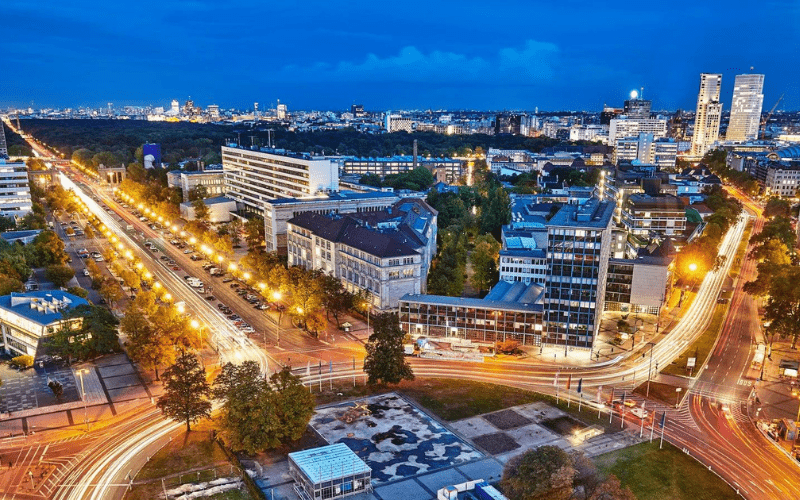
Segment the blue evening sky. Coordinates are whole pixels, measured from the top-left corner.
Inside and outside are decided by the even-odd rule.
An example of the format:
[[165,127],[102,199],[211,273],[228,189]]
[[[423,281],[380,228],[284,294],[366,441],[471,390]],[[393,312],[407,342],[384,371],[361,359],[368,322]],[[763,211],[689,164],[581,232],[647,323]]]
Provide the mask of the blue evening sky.
[[600,110],[604,103],[620,106],[630,90],[641,86],[655,109],[694,109],[700,72],[723,72],[722,101],[729,110],[734,75],[754,69],[766,75],[764,108],[768,110],[782,93],[786,94],[782,109],[800,109],[800,5],[798,1],[689,0],[622,2],[561,0],[537,1],[306,0],[299,2],[260,0],[229,1],[113,0],[3,0],[0,54],[0,105],[59,106],[146,104],[168,106],[171,99],[193,98],[198,105],[250,108],[255,101],[267,108],[279,99],[291,109],[346,109],[353,103],[363,103],[366,109],[491,109]]

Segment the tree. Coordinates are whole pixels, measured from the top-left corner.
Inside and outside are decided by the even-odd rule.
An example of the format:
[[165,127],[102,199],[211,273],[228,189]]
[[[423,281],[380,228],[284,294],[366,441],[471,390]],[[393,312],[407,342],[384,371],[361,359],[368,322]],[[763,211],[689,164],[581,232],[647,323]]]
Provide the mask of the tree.
[[33,267],[41,267],[56,264],[61,264],[65,263],[67,257],[64,251],[64,243],[53,231],[41,231],[30,244],[25,247],[28,263]]
[[396,384],[403,380],[413,380],[414,376],[411,367],[405,359],[403,343],[404,333],[399,325],[399,319],[397,313],[382,313],[375,318],[373,331],[365,347],[366,355],[364,362],[364,370],[368,376],[368,383],[373,384]]
[[165,364],[171,364],[175,357],[175,348],[168,338],[156,334],[155,330],[141,310],[132,301],[120,323],[120,329],[127,337],[128,353],[134,361],[141,364],[143,368],[154,370],[155,380],[159,380],[158,367]]
[[186,431],[191,432],[191,423],[203,418],[210,418],[212,406],[208,398],[211,394],[211,388],[206,379],[206,373],[195,355],[183,350],[173,365],[164,371],[164,393],[159,399],[157,405],[166,416],[173,420],[186,423]]
[[192,207],[194,210],[194,215],[195,219],[203,223],[209,223],[210,211],[209,207],[205,204],[204,200],[199,198],[191,202]]
[[489,189],[486,207],[482,210],[481,233],[491,233],[497,240],[500,236],[502,226],[509,223],[511,219],[511,205],[508,193],[500,186],[490,190]]
[[119,341],[117,331],[119,320],[105,308],[91,305],[80,305],[68,310],[63,316],[65,320],[60,327],[49,339],[49,345],[52,352],[57,353],[71,363],[73,359],[84,360],[103,354],[119,350]]
[[291,373],[291,367],[285,365],[281,371],[273,374],[270,379],[274,392],[275,402],[280,429],[280,441],[284,443],[300,439],[303,435],[314,412],[314,397],[304,385],[299,377]]
[[791,348],[795,350],[800,330],[800,289],[797,285],[800,281],[800,267],[790,266],[784,266],[781,273],[772,278],[769,289],[769,296],[765,309],[764,318],[769,324],[766,331],[772,335],[776,334],[782,336],[792,338]]
[[292,375],[290,369],[286,367],[280,372],[272,375],[268,381],[262,376],[258,364],[251,360],[238,365],[226,363],[213,383],[214,397],[223,401],[220,419],[224,436],[232,449],[253,454],[299,439],[302,435],[313,413],[314,399],[296,376]]
[[73,295],[86,299],[88,296],[88,291],[85,289],[79,286],[72,286],[67,289],[67,292]]
[[58,381],[54,379],[49,381],[47,385],[51,390],[54,396],[60,401],[60,399],[63,394],[63,385]]
[[353,294],[345,289],[339,279],[334,276],[326,275],[321,276],[322,284],[322,306],[325,311],[327,317],[328,313],[332,314],[336,322],[337,328],[340,328],[340,315],[353,307]]
[[19,292],[23,291],[24,287],[23,282],[17,279],[12,277],[4,276],[0,275],[0,296],[8,295],[13,292]]
[[241,240],[240,233],[243,229],[243,225],[241,221],[238,217],[234,217],[227,226],[229,232],[230,240],[232,247],[235,248],[239,246]]
[[606,481],[597,486],[587,500],[636,500],[636,497],[628,486],[623,487],[617,477],[612,474]]
[[203,200],[208,198],[208,191],[206,186],[200,185],[190,190],[188,194],[188,201],[193,202],[197,200]]
[[10,362],[11,365],[20,369],[24,369],[32,367],[34,363],[34,359],[33,356],[27,355],[21,355],[13,358]]
[[58,288],[64,287],[75,275],[74,271],[70,266],[53,264],[47,267],[45,271],[45,277],[54,284]]
[[106,300],[111,307],[125,296],[119,284],[114,279],[106,277],[101,280],[100,287],[98,291],[102,298]]
[[568,500],[572,494],[572,484],[575,473],[570,456],[566,452],[555,446],[545,445],[510,460],[506,465],[501,482],[501,488],[508,497],[515,500]]
[[264,243],[265,231],[263,218],[253,217],[246,222],[244,226],[245,232],[245,240],[250,250],[260,247]]
[[777,198],[770,198],[767,202],[762,215],[766,218],[771,218],[777,216],[789,218],[791,210],[791,206],[788,200]]
[[470,257],[473,273],[471,280],[472,285],[479,291],[487,290],[499,280],[499,274],[497,266],[501,244],[490,234],[486,234],[478,237]]

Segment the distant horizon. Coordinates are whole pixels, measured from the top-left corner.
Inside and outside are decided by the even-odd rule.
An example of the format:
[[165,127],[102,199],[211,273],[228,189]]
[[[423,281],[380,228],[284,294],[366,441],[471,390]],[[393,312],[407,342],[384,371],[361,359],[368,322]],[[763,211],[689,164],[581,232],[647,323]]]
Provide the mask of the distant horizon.
[[652,3],[564,1],[555,3],[512,0],[489,5],[478,1],[440,2],[408,0],[401,5],[355,0],[345,5],[311,0],[297,5],[244,0],[231,5],[209,1],[140,0],[134,8],[124,3],[92,0],[76,3],[47,0],[8,0],[4,5],[4,46],[0,54],[0,67],[5,73],[0,108],[55,108],[143,103],[168,106],[165,96],[247,110],[256,102],[269,109],[280,99],[291,110],[346,109],[355,102],[369,109],[599,110],[605,104],[619,108],[632,89],[644,88],[643,97],[653,101],[653,109],[695,110],[701,72],[722,73],[722,108],[730,110],[735,74],[765,74],[763,110],[768,111],[783,94],[782,109],[800,109],[800,67],[792,63],[800,52],[800,3],[768,0],[766,5],[748,6],[734,2],[676,0],[668,5]]

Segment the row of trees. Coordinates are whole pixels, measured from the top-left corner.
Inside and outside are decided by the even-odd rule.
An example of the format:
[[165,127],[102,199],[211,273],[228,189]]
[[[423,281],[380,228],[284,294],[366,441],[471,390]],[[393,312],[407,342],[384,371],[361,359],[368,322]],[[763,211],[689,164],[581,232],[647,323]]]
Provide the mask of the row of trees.
[[715,212],[708,218],[702,235],[683,247],[676,257],[676,275],[683,280],[693,280],[722,264],[718,252],[719,246],[726,232],[735,222],[742,212],[741,204],[727,193],[721,186],[712,186],[706,190],[706,205]]
[[[141,145],[147,142],[161,143],[164,163],[170,165],[188,158],[198,158],[207,163],[217,163],[221,145],[241,131],[242,137],[253,135],[256,144],[267,145],[267,131],[253,130],[245,125],[225,125],[182,123],[169,123],[128,120],[48,120],[30,119],[23,122],[25,130],[49,145],[56,147],[69,157],[80,151],[76,158],[84,166],[95,166],[96,162],[110,162],[105,165],[137,162],[141,163]],[[294,151],[374,157],[411,154],[413,140],[417,140],[420,154],[424,156],[463,156],[472,154],[481,155],[485,147],[505,149],[525,149],[536,152],[558,143],[556,139],[506,135],[448,135],[431,132],[377,134],[365,134],[352,129],[306,132],[292,131],[276,126],[272,132],[272,145]],[[100,153],[109,153],[113,156],[94,159]]]
[[163,294],[160,299],[157,292],[145,290],[138,293],[134,300],[129,302],[120,324],[120,331],[126,335],[126,346],[129,356],[144,368],[154,370],[155,378],[159,381],[159,368],[173,364],[180,349],[200,349],[205,339],[203,330],[191,322],[185,314],[166,300]]
[[432,294],[454,296],[462,296],[466,275],[466,266],[468,255],[473,272],[471,283],[478,291],[488,290],[498,279],[498,264],[502,226],[509,223],[511,218],[511,202],[507,192],[487,169],[484,161],[477,161],[474,175],[474,187],[461,187],[457,193],[449,192],[441,193],[431,190],[427,200],[439,213],[439,237],[438,254],[431,266],[428,278],[428,292]]
[[745,284],[744,291],[766,299],[764,318],[767,325],[764,331],[771,351],[771,345],[776,338],[791,338],[793,350],[800,334],[800,293],[797,284],[800,279],[800,268],[795,250],[796,236],[790,219],[791,209],[786,200],[772,199],[767,202],[763,216],[771,217],[764,225],[761,231],[752,235],[750,241],[753,245],[752,255],[757,261],[757,278]]
[[706,154],[703,159],[703,163],[715,174],[723,180],[736,186],[746,194],[753,197],[759,193],[760,187],[757,181],[748,172],[740,171],[729,168],[726,159],[728,153],[724,150],[714,150]]

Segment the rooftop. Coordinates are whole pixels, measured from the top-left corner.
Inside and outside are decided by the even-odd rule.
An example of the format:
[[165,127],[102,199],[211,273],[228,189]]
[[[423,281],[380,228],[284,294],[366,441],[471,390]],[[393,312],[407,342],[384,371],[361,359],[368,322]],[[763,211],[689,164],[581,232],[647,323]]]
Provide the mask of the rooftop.
[[396,230],[384,231],[367,227],[364,223],[349,215],[341,216],[328,216],[310,212],[304,212],[290,219],[287,223],[309,230],[317,236],[326,240],[345,244],[379,258],[383,258],[418,255],[417,251],[407,244],[402,242],[403,237],[391,233],[400,233]]
[[309,480],[313,484],[317,484],[330,481],[351,475],[371,473],[371,469],[344,443],[335,444],[291,453],[288,455],[291,460]]
[[510,283],[502,280],[497,283],[484,299],[418,294],[408,294],[402,297],[401,301],[435,305],[446,305],[482,309],[509,311],[542,312],[543,287],[534,283],[526,285],[521,282]]
[[581,205],[566,204],[548,221],[548,226],[573,227],[581,228],[585,227],[590,228],[607,228],[614,214],[615,206],[612,202],[602,201],[596,198],[591,198]]
[[332,192],[327,195],[305,198],[282,198],[266,201],[266,203],[273,205],[278,205],[300,203],[311,203],[327,201],[334,201],[339,200],[341,201],[363,199],[384,198],[397,198],[398,196],[392,192],[383,192],[379,191],[362,193],[346,190],[336,192]]
[[37,291],[22,293],[14,293],[4,296],[0,296],[0,308],[14,313],[36,323],[45,326],[62,319],[62,312],[81,305],[88,305],[88,302],[84,299],[66,292],[55,290],[49,291]]
[[[411,155],[396,155],[391,157],[354,157],[344,160],[347,162],[413,162],[415,158]],[[444,158],[430,158],[421,156],[417,156],[417,161],[419,164],[428,163],[439,163],[444,162],[461,163],[461,161],[456,159],[443,157]]]
[[681,199],[676,196],[668,194],[662,194],[657,196],[653,196],[641,193],[630,194],[628,199],[628,203],[638,209],[656,208],[657,209],[670,209],[680,211],[684,211],[685,205]]

